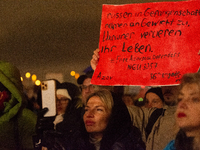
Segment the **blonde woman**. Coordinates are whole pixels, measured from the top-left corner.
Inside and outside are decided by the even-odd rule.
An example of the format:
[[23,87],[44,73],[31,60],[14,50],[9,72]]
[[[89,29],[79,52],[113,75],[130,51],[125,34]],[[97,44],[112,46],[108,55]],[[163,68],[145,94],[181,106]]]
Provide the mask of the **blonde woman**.
[[140,131],[136,128],[132,126],[131,120],[127,109],[125,105],[121,99],[119,99],[113,95],[107,90],[99,90],[89,96],[86,102],[85,111],[83,118],[83,125],[79,132],[73,140],[71,149],[82,150],[133,150],[135,149],[140,150],[144,150],[145,146],[141,138]]
[[177,124],[180,128],[180,130],[177,135],[175,140],[171,141],[164,150],[195,150],[200,149],[199,136],[200,138],[200,73],[191,73],[189,74],[185,74],[182,79],[180,86],[180,89],[178,97],[178,104],[176,112],[176,120]]

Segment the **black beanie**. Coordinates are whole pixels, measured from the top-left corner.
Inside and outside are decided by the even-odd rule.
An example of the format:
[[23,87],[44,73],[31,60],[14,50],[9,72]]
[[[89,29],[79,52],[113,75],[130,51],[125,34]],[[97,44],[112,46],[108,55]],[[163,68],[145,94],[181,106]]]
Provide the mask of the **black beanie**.
[[152,88],[148,90],[145,94],[144,99],[145,101],[147,93],[151,93],[149,92],[154,93],[159,96],[162,101],[164,102],[164,98],[162,93],[162,89],[159,87],[155,87],[157,88]]

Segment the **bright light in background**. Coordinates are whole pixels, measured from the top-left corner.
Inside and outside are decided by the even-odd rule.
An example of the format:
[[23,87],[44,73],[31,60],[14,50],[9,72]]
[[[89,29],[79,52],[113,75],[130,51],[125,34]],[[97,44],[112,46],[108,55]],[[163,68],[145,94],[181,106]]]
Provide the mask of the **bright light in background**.
[[36,80],[35,83],[35,85],[39,86],[41,83],[41,81],[40,80]]
[[30,78],[31,74],[28,72],[25,74],[26,78]]
[[21,81],[23,81],[23,77],[20,77]]
[[34,73],[32,76],[32,81],[36,81],[37,77]]
[[76,74],[75,71],[71,71],[70,75],[73,76],[77,75]]
[[76,80],[77,79],[78,79],[80,75],[77,73],[75,75]]

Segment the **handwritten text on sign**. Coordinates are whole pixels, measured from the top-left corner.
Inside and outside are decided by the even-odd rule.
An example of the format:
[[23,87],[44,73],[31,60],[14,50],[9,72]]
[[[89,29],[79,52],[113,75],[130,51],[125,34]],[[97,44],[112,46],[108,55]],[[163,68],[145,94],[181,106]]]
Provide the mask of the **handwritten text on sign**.
[[150,3],[138,4],[116,5],[103,5],[102,12],[102,17],[99,44],[100,54],[99,52],[100,58],[92,79],[92,84],[109,85],[161,85],[178,84],[182,75],[188,72],[197,72],[200,64],[198,52],[200,49],[200,30],[199,26],[200,22],[200,1],[188,1],[186,2],[170,2]]

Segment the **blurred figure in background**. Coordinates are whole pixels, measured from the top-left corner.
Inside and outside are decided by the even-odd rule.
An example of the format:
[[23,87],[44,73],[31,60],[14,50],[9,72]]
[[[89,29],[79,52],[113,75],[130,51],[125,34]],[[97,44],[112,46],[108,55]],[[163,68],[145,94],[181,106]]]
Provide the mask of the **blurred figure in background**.
[[83,108],[78,105],[81,101],[81,93],[78,87],[74,84],[67,82],[63,82],[57,91],[62,90],[65,88],[67,89],[68,93],[71,98],[71,99],[68,103],[68,105],[65,110],[65,112],[63,116],[63,121],[59,124],[57,124],[57,126],[56,130],[65,134],[67,134],[67,136],[69,136],[76,131],[79,126],[79,122],[82,116],[82,110]]
[[165,105],[170,106],[176,106],[177,104],[178,87],[179,86],[174,85],[176,86],[163,86],[161,87],[164,99]]
[[28,104],[27,103],[27,108],[31,110],[35,113],[37,114],[39,110],[40,111],[42,108],[41,93],[41,86],[34,85],[33,88],[29,89],[25,92],[25,94],[27,98]]
[[140,108],[144,108],[145,104],[144,100],[145,94],[149,89],[149,87],[147,86],[143,87],[140,87],[137,95],[135,96],[134,97],[134,105],[140,107]]
[[0,149],[3,150],[32,150],[33,148],[32,137],[35,133],[35,128],[37,117],[32,111],[26,108],[27,101],[25,100],[25,96],[23,92],[23,88],[22,83],[20,77],[20,73],[18,69],[10,63],[1,61],[0,64]]
[[153,108],[151,107],[158,108],[163,108],[164,104],[164,100],[162,92],[162,89],[159,87],[153,87],[151,88],[146,92],[144,97],[145,107],[148,108]]
[[[40,116],[38,119],[36,130],[38,134],[38,138],[35,142],[35,147],[40,150],[41,146],[46,147],[50,149],[57,145],[56,141],[63,140],[70,137],[79,127],[79,123],[81,118],[81,115],[82,107],[78,107],[77,103],[81,101],[80,96],[80,92],[79,88],[75,84],[67,82],[65,82],[61,84],[57,83],[56,89],[56,98],[57,96],[56,103],[56,116],[52,117],[43,117],[43,115],[49,110],[43,109],[41,113],[43,114],[41,118]],[[37,145],[37,142],[41,139],[42,139],[42,143],[39,144],[41,145]]]
[[90,94],[95,92],[95,90],[98,90],[98,86],[94,85],[91,84],[91,79],[94,71],[92,70],[89,71],[85,74],[80,76],[77,80],[77,82],[80,86],[81,92],[82,104],[84,105],[86,104],[86,100],[87,98]]
[[[149,114],[149,116],[147,124],[145,128],[147,150],[151,150],[164,149],[164,148],[167,144],[170,141],[175,138],[175,137],[177,130],[175,123],[175,116],[174,116],[176,109],[177,105],[178,85],[173,85],[175,86],[163,86],[161,87],[164,99],[164,104],[163,108],[157,109],[154,108],[150,109],[148,116]],[[165,138],[162,137],[164,136]]]
[[128,85],[130,86],[123,86],[123,88],[120,88],[124,91],[122,92],[118,92],[121,93],[122,93],[122,99],[126,105],[127,106],[131,106],[133,105],[141,107],[141,106],[138,105],[138,101],[139,103],[138,99],[142,99],[142,102],[145,94],[146,88],[147,87],[143,88],[140,86],[132,86]]
[[[74,84],[69,85],[71,84],[67,82],[65,82],[57,85],[56,96],[57,97],[56,100],[56,115],[55,119],[53,123],[54,123],[54,129],[56,129],[56,125],[61,122],[63,121],[65,113],[66,113],[67,108],[70,108],[68,107],[72,102],[72,96],[69,96],[73,94],[71,93],[70,94],[70,89],[71,91],[72,92],[74,87],[70,86]],[[74,91],[76,90],[75,88]]]
[[134,105],[134,101],[131,95],[127,94],[124,94],[122,97],[122,99],[126,106],[133,105]]

